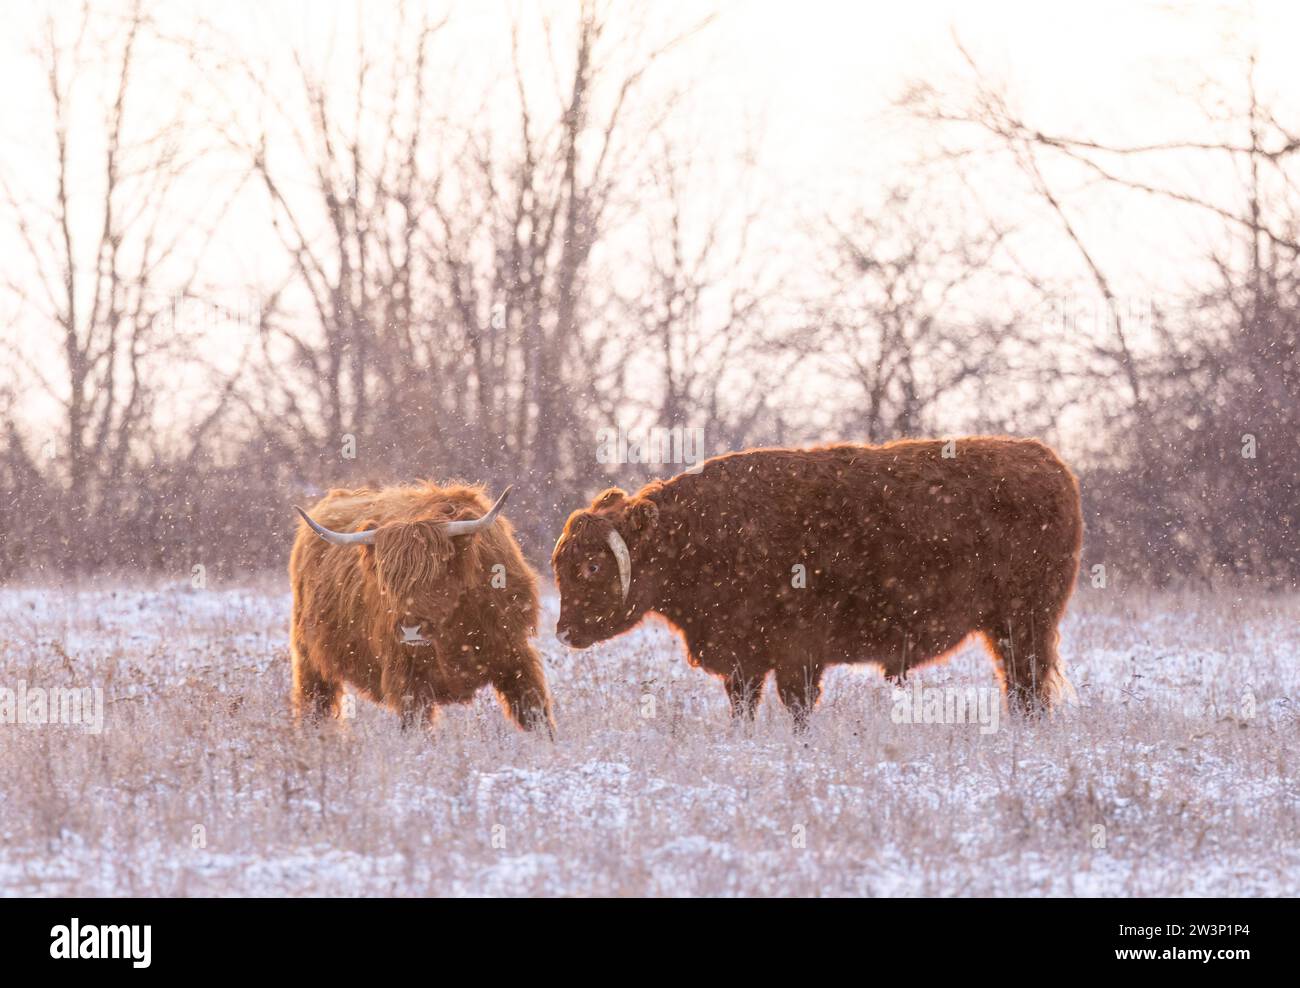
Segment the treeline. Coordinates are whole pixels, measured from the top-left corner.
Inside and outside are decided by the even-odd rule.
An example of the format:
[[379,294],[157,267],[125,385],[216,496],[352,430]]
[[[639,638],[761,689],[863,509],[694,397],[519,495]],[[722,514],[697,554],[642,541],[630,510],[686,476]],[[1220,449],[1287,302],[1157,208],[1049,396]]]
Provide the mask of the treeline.
[[[601,429],[698,429],[706,455],[746,446],[988,432],[1039,435],[1063,449],[1082,477],[1088,528],[1087,562],[1128,583],[1255,578],[1283,588],[1300,578],[1300,335],[1294,173],[1300,142],[1244,75],[1241,139],[1189,141],[1180,153],[1231,158],[1242,182],[1224,201],[1165,186],[1142,169],[1170,146],[1111,146],[1024,120],[975,66],[959,91],[909,83],[896,112],[1004,164],[990,200],[1006,199],[1005,175],[1018,175],[1035,221],[1006,223],[985,203],[951,142],[927,161],[925,174],[809,223],[815,234],[784,241],[759,162],[747,153],[696,155],[675,124],[703,22],[675,23],[650,6],[584,4],[563,24],[524,12],[500,28],[501,74],[468,109],[449,69],[445,17],[404,5],[380,12],[345,74],[289,47],[256,59],[198,21],[182,32],[143,3],[112,17],[92,5],[45,26],[34,56],[50,125],[31,140],[41,174],[5,176],[2,226],[17,258],[3,285],[14,303],[1,327],[0,580],[127,570],[224,580],[284,565],[295,524],[290,508],[332,488],[428,477],[517,486],[509,509],[530,558],[543,563],[566,514],[609,483],[633,486],[684,464],[612,463],[599,454]],[[1212,217],[1222,230],[1205,263],[1214,276],[1172,303],[1134,307],[1078,224],[1074,172],[1121,194]],[[1031,238],[1065,245],[1070,274],[1044,278],[1006,263]],[[204,86],[159,116],[152,87],[180,54]],[[1093,300],[1102,317],[1085,326],[1052,317],[1073,299]],[[253,238],[254,271],[231,273]]]

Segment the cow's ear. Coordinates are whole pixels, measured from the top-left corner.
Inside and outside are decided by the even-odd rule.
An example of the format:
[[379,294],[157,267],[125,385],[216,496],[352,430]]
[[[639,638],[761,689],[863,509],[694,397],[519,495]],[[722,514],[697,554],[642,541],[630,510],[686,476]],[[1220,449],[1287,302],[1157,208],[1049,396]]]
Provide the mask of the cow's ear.
[[657,504],[649,499],[642,499],[635,502],[628,511],[628,521],[634,531],[645,531],[653,528],[657,523],[659,514]]
[[[357,546],[359,554],[361,568],[364,576],[373,577],[375,570],[375,544],[361,544]],[[366,519],[355,528],[356,531],[365,531],[380,528],[380,523],[373,519]]]
[[626,492],[619,488],[615,487],[606,490],[599,495],[592,501],[592,510],[600,510],[614,505],[622,501],[626,498]]

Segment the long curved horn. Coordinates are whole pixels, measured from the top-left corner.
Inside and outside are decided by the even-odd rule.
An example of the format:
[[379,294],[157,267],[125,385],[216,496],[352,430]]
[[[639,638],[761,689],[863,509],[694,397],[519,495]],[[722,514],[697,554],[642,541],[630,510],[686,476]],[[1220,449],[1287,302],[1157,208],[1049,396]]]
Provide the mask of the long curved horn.
[[447,522],[444,526],[445,533],[449,536],[457,536],[474,534],[492,524],[499,513],[513,486],[507,486],[489,511],[482,518],[468,520]]
[[623,600],[626,601],[630,590],[631,568],[630,554],[626,543],[617,529],[611,528],[607,536],[607,542],[617,562],[618,566]]
[[378,529],[374,529],[362,532],[348,533],[336,532],[326,528],[317,523],[300,507],[295,506],[295,509],[311,528],[325,541],[337,545],[374,544]]

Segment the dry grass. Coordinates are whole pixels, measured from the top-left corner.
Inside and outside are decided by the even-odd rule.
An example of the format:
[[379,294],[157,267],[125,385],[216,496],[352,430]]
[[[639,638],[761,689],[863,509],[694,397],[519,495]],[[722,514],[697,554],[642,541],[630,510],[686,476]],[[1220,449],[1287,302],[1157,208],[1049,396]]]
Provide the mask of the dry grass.
[[[555,745],[514,731],[486,693],[471,707],[450,709],[433,735],[399,732],[391,715],[362,701],[348,725],[296,731],[287,720],[286,596],[259,590],[10,590],[0,593],[0,685],[93,686],[105,690],[105,730],[96,735],[75,726],[0,726],[0,889],[11,894],[152,895],[480,894],[661,895],[1247,895],[1300,893],[1300,820],[1297,769],[1300,602],[1292,598],[1219,595],[1168,597],[1086,589],[1077,597],[1062,646],[1083,705],[1043,724],[1003,723],[992,736],[966,725],[904,725],[891,722],[891,691],[871,669],[835,671],[809,733],[798,737],[771,695],[753,727],[729,725],[721,686],[685,664],[674,639],[655,626],[579,655],[542,636],[561,735]],[[925,683],[989,686],[993,673],[982,653],[971,649],[922,674]]]

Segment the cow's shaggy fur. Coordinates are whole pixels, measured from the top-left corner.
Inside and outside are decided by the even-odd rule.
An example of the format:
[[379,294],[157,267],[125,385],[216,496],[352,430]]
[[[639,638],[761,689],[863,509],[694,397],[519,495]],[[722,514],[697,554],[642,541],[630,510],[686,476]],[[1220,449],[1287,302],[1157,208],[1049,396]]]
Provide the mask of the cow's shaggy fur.
[[[981,636],[993,654],[1011,706],[1022,711],[1048,706],[1068,684],[1057,655],[1057,626],[1075,584],[1083,532],[1079,495],[1074,475],[1048,447],[1034,440],[971,436],[946,446],[942,440],[901,441],[881,446],[841,444],[809,449],[758,449],[720,456],[666,482],[653,482],[633,496],[612,488],[569,518],[551,559],[561,594],[560,637],[576,648],[625,632],[650,611],[667,619],[684,636],[690,662],[724,679],[734,714],[753,715],[768,672],[774,670],[780,698],[800,722],[817,700],[824,668],[834,663],[875,662],[894,679],[953,650],[972,633]],[[630,551],[631,579],[626,602],[607,534],[614,528]]]
[[[502,517],[473,535],[447,537],[442,528],[444,522],[482,517],[490,506],[479,487],[442,486],[426,483],[377,489],[333,490],[310,511],[316,521],[339,532],[379,530],[374,545],[343,546],[326,543],[300,521],[289,565],[294,598],[291,637],[295,706],[300,714],[337,714],[344,684],[400,713],[405,725],[434,717],[439,704],[469,701],[482,686],[493,685],[510,715],[522,726],[551,728],[550,699],[540,659],[529,639],[535,634],[539,609],[535,575],[523,558],[508,523]],[[424,639],[422,644],[403,644],[403,637]]]

